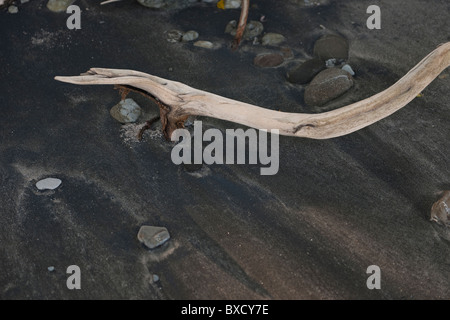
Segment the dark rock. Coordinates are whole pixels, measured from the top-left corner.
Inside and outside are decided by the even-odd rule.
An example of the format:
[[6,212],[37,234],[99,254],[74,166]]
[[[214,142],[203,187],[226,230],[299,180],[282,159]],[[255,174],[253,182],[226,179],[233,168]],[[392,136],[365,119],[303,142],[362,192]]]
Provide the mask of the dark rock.
[[280,49],[282,56],[283,54],[284,59],[290,59],[294,58],[294,54],[291,48],[287,47],[283,47]]
[[275,67],[283,63],[284,59],[282,55],[277,53],[271,53],[269,54],[261,54],[255,57],[254,62],[255,65],[261,67]]
[[324,60],[333,59],[331,58],[337,59],[341,59],[345,60],[348,59],[349,46],[348,41],[344,38],[340,36],[336,35],[325,35],[316,41],[314,48],[314,55]]
[[306,61],[288,71],[287,78],[289,82],[299,84],[304,84],[308,83],[320,72],[326,68],[325,63],[322,59],[314,58]]
[[340,96],[353,86],[353,78],[349,73],[343,70],[335,68],[328,69],[321,72],[314,78],[305,90],[304,98],[306,103],[312,106],[320,106]]

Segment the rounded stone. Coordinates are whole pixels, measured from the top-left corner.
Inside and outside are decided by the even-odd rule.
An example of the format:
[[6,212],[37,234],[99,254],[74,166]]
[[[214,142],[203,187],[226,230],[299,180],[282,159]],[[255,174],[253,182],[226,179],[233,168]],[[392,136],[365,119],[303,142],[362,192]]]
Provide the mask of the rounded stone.
[[12,5],[8,7],[8,12],[12,14],[18,13],[18,7],[13,5]]
[[46,6],[47,6],[48,9],[54,12],[65,12],[66,10],[75,0],[49,0]]
[[60,186],[60,184],[63,182],[59,179],[55,178],[48,178],[38,181],[36,184],[37,189],[42,190],[53,190]]
[[184,34],[182,31],[178,30],[171,30],[167,32],[166,38],[168,42],[173,42],[171,43],[180,42]]
[[138,240],[146,246],[151,249],[155,248],[163,244],[170,239],[170,235],[166,227],[145,226],[141,226],[137,236]]
[[244,39],[248,40],[253,39],[253,38],[258,36],[263,32],[264,28],[262,23],[258,21],[251,21],[248,23],[247,24],[243,35]]
[[237,9],[241,7],[241,0],[224,0],[224,9]]
[[261,54],[255,57],[254,62],[255,65],[263,68],[274,67],[278,66],[284,62],[284,59],[282,55],[277,53],[271,53],[267,54]]
[[181,39],[181,40],[186,42],[191,41],[192,41],[198,38],[199,36],[198,32],[191,30],[184,33],[184,34]]
[[111,108],[110,113],[113,118],[122,123],[131,123],[136,122],[141,114],[141,108],[133,99],[129,98],[119,102],[119,103]]
[[346,64],[341,68],[341,69],[347,72],[351,75],[354,76],[355,74],[355,73],[351,67],[350,65]]
[[262,44],[263,45],[276,46],[286,41],[286,39],[283,35],[276,33],[266,33],[262,38],[261,42]]
[[235,34],[236,32],[237,22],[236,20],[232,20],[226,25],[225,29],[225,33],[230,34],[234,31]]
[[196,41],[194,44],[194,46],[210,49],[214,48],[214,44],[209,41]]
[[340,36],[329,34],[331,35],[326,35],[322,37],[315,42],[314,49],[314,55],[324,60],[333,59],[341,59],[346,60],[348,59],[349,47],[348,41],[344,38]]
[[322,59],[314,58],[306,61],[288,71],[287,78],[289,82],[297,84],[306,84],[310,82],[317,74],[326,68],[325,63]]
[[306,87],[304,97],[306,103],[311,106],[320,106],[340,96],[350,89],[353,85],[353,78],[349,73],[343,70],[335,68],[327,69],[321,72],[312,80],[310,84]]

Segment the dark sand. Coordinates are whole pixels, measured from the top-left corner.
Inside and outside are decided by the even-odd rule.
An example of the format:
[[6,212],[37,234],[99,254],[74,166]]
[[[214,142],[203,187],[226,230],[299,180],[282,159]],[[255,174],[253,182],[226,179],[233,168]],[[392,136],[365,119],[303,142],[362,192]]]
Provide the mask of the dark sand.
[[[450,3],[446,0],[376,1],[382,10],[382,30],[366,29],[366,9],[373,1],[331,1],[331,5],[308,9],[282,1],[257,0],[258,9],[250,9],[250,20],[266,14],[265,31],[283,33],[295,57],[278,68],[262,69],[251,65],[257,52],[271,51],[245,41],[234,54],[229,48],[231,37],[222,33],[228,21],[239,17],[239,10],[219,10],[212,5],[201,5],[177,12],[153,11],[127,0],[102,7],[92,1],[76,1],[82,9],[82,30],[66,29],[67,14],[48,11],[43,0],[19,5],[19,14],[0,13],[0,156],[0,299],[450,299],[450,230],[430,221],[430,208],[442,190],[450,189],[450,134],[449,77],[435,80],[418,98],[392,116],[348,136],[320,141],[280,136],[280,172],[274,176],[259,176],[260,165],[211,165],[193,174],[170,162],[171,146],[157,133],[147,133],[140,144],[125,138],[120,124],[110,117],[109,110],[120,98],[111,86],[75,86],[52,80],[55,75],[76,75],[93,67],[135,69],[188,84],[193,87],[277,110],[311,113],[334,109],[386,89],[441,43],[450,41],[449,17]],[[344,96],[320,109],[303,104],[303,88],[289,84],[284,78],[289,67],[311,56],[314,41],[327,32],[336,32],[350,40],[350,64],[356,72],[355,87]],[[141,225],[167,226],[172,238],[164,247],[149,251],[135,238]],[[167,43],[164,33],[172,29],[199,31],[200,39],[222,44],[222,49],[210,50],[195,47],[190,43]],[[81,290],[66,289],[66,267],[77,264],[81,270]],[[378,264],[382,274],[381,290],[368,290],[366,268]],[[44,177],[58,177],[64,182],[56,191],[38,192],[34,183]],[[240,127],[224,121],[204,118],[202,125],[222,129]],[[131,95],[143,108],[149,118],[158,109],[139,95]],[[160,280],[153,284],[152,275],[157,274]]]

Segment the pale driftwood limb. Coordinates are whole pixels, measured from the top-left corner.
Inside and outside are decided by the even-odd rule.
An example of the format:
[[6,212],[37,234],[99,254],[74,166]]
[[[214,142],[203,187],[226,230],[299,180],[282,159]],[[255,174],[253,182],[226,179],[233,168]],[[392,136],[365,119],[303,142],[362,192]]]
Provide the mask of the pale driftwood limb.
[[276,111],[241,102],[190,87],[182,83],[164,79],[138,71],[114,69],[92,68],[85,75],[68,77],[56,76],[55,80],[81,85],[112,84],[140,90],[149,95],[156,98],[159,103],[162,124],[165,136],[169,139],[174,129],[181,127],[185,119],[190,115],[194,115],[212,117],[237,123],[259,129],[278,129],[280,134],[284,135],[320,139],[332,138],[348,134],[372,124],[390,115],[406,105],[412,100],[446,68],[450,65],[450,42],[441,45],[429,54],[397,82],[385,90],[368,98],[332,111],[317,114],[289,113]]
[[234,40],[232,44],[232,49],[233,51],[237,49],[242,39],[246,27],[248,16],[248,15],[250,0],[242,0],[241,7],[241,12],[239,22],[238,22],[236,34]]

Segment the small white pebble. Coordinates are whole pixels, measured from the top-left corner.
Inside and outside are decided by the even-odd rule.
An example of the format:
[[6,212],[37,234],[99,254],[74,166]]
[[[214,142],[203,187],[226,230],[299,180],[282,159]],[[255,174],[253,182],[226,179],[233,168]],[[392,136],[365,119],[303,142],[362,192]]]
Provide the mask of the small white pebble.
[[355,74],[355,73],[351,67],[350,65],[346,64],[341,68],[341,69],[347,72],[351,75],[354,76]]
[[337,61],[336,59],[332,58],[330,59],[328,59],[325,63],[327,68],[331,68],[335,66]]
[[53,272],[55,270],[54,266],[50,266],[47,268],[49,272]]

